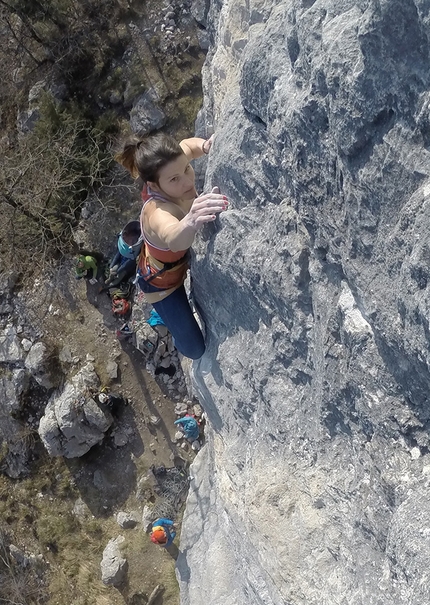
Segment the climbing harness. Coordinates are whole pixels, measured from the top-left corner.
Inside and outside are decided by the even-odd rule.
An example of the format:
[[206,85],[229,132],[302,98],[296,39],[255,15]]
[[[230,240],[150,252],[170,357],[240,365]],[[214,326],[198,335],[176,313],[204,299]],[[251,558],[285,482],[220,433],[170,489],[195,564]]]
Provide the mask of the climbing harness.
[[176,261],[170,262],[163,262],[156,259],[149,253],[147,248],[145,245],[145,255],[143,258],[139,257],[138,262],[139,270],[140,274],[146,282],[150,282],[164,274],[164,273],[172,271],[174,269],[175,271],[189,263],[190,255],[188,249],[184,256]]

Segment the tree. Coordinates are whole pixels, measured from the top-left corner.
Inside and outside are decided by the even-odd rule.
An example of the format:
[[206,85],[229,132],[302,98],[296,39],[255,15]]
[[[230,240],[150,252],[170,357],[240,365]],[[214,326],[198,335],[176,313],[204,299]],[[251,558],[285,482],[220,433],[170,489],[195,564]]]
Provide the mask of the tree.
[[[2,130],[0,141],[1,162],[0,167],[0,207],[2,214],[0,229],[0,254],[3,261],[23,268],[59,255],[70,249],[72,230],[78,219],[80,209],[101,181],[102,174],[108,165],[106,137],[98,126],[100,114],[97,90],[103,83],[102,75],[109,67],[112,57],[124,51],[115,34],[115,25],[119,20],[120,8],[115,0],[0,0],[0,118]],[[62,105],[47,96],[39,109],[40,118],[34,131],[24,136],[17,132],[16,115],[28,106],[28,93],[32,85],[42,79],[64,90]]]
[[104,134],[76,113],[61,107],[47,94],[42,101],[40,109],[41,116],[33,132],[19,138],[11,148],[2,150],[3,161],[0,167],[0,205],[2,217],[0,228],[0,250],[7,267],[10,263],[21,269],[29,265],[40,266],[44,261],[69,251],[73,228],[77,224],[81,207],[101,182],[103,174],[110,162],[110,157],[107,153]]

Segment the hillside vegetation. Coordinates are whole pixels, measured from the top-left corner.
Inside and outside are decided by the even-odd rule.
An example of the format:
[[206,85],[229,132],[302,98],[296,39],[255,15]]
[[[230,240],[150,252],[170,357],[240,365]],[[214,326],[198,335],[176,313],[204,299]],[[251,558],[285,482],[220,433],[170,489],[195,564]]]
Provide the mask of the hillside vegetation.
[[[84,284],[75,282],[70,256],[78,252],[73,233],[82,223],[82,210],[90,201],[106,216],[113,206],[117,214],[100,236],[113,238],[118,226],[114,224],[124,206],[118,175],[112,160],[118,140],[129,133],[129,113],[136,98],[151,87],[156,90],[167,119],[164,128],[176,136],[190,135],[201,101],[200,71],[205,56],[198,45],[190,12],[171,37],[160,36],[160,25],[169,6],[179,21],[185,6],[152,1],[80,0],[0,0],[0,156],[0,267],[14,270],[25,284],[49,267],[50,282],[39,281],[33,292],[19,299],[26,329],[37,327],[45,340],[53,339],[77,348],[82,359],[90,351],[98,361],[114,349],[115,333],[106,336],[98,308],[89,305]],[[26,418],[22,418],[23,438],[33,451],[27,477],[14,480],[2,472],[1,462],[6,451],[0,451],[0,603],[67,605],[144,604],[161,576],[165,589],[161,602],[170,605],[178,603],[178,589],[174,573],[174,560],[153,549],[143,531],[130,532],[125,546],[129,563],[128,583],[121,592],[101,584],[100,561],[107,541],[120,530],[113,517],[119,507],[141,507],[134,497],[136,476],[131,477],[126,491],[122,463],[128,462],[124,450],[112,448],[112,441],[95,453],[92,467],[88,457],[74,462],[50,458],[41,445],[34,423],[26,426]],[[135,440],[150,442],[145,416],[157,389],[140,371],[135,376],[127,355],[122,351],[122,379],[131,393],[131,404],[116,423],[127,427]],[[98,494],[93,481],[102,455],[108,455],[112,482],[124,488],[120,504],[108,493]],[[170,465],[171,441],[167,433],[166,444],[157,444],[157,455],[146,447],[138,462],[128,465],[144,476],[151,463]],[[32,560],[30,565],[19,565],[9,550],[12,544]],[[40,414],[51,393],[40,393],[31,415]],[[82,499],[86,503],[85,513],[77,516],[74,505]],[[53,318],[45,291],[61,312]],[[37,319],[28,312],[33,296]],[[12,321],[11,316],[1,316],[2,327]],[[169,414],[173,414],[171,401],[165,400]],[[0,367],[0,379],[10,368]],[[70,271],[64,277],[60,262]]]
[[[83,205],[98,190],[112,164],[112,147],[120,136],[128,132],[128,113],[136,97],[151,87],[156,89],[168,117],[166,128],[175,133],[179,127],[190,133],[200,102],[200,70],[204,55],[190,37],[178,36],[170,39],[169,47],[154,26],[161,17],[159,2],[136,2],[132,5],[114,0],[48,0],[43,2],[24,0],[0,0],[0,76],[3,84],[0,93],[2,136],[0,140],[0,152],[3,159],[0,169],[0,209],[3,218],[0,230],[0,259],[3,265],[25,273],[29,262],[37,268],[71,251],[72,234],[78,223]],[[144,35],[137,31],[135,22],[139,23]]]

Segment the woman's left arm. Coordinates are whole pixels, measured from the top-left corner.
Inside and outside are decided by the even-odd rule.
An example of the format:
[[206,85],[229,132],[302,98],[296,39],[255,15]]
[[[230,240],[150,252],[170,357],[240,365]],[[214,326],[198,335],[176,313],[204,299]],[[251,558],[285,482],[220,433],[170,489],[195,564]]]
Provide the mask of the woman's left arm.
[[216,220],[216,215],[228,209],[228,201],[226,197],[218,193],[219,189],[215,186],[211,192],[195,198],[188,213],[180,220],[165,208],[159,207],[150,215],[150,227],[152,232],[173,252],[186,250],[192,245],[196,232],[206,223]]
[[206,140],[202,138],[195,137],[187,139],[182,140],[179,144],[187,157],[190,161],[201,157],[205,154],[208,154],[212,145],[213,141],[213,135],[208,139]]

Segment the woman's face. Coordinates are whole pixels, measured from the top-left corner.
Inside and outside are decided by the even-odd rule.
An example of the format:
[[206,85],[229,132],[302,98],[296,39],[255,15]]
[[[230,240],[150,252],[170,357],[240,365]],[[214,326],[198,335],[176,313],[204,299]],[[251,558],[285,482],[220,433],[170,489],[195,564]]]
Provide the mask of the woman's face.
[[186,200],[194,199],[196,197],[195,182],[195,173],[184,153],[183,154],[160,169],[158,176],[158,183],[148,182],[149,186],[155,191],[169,198],[173,201]]

